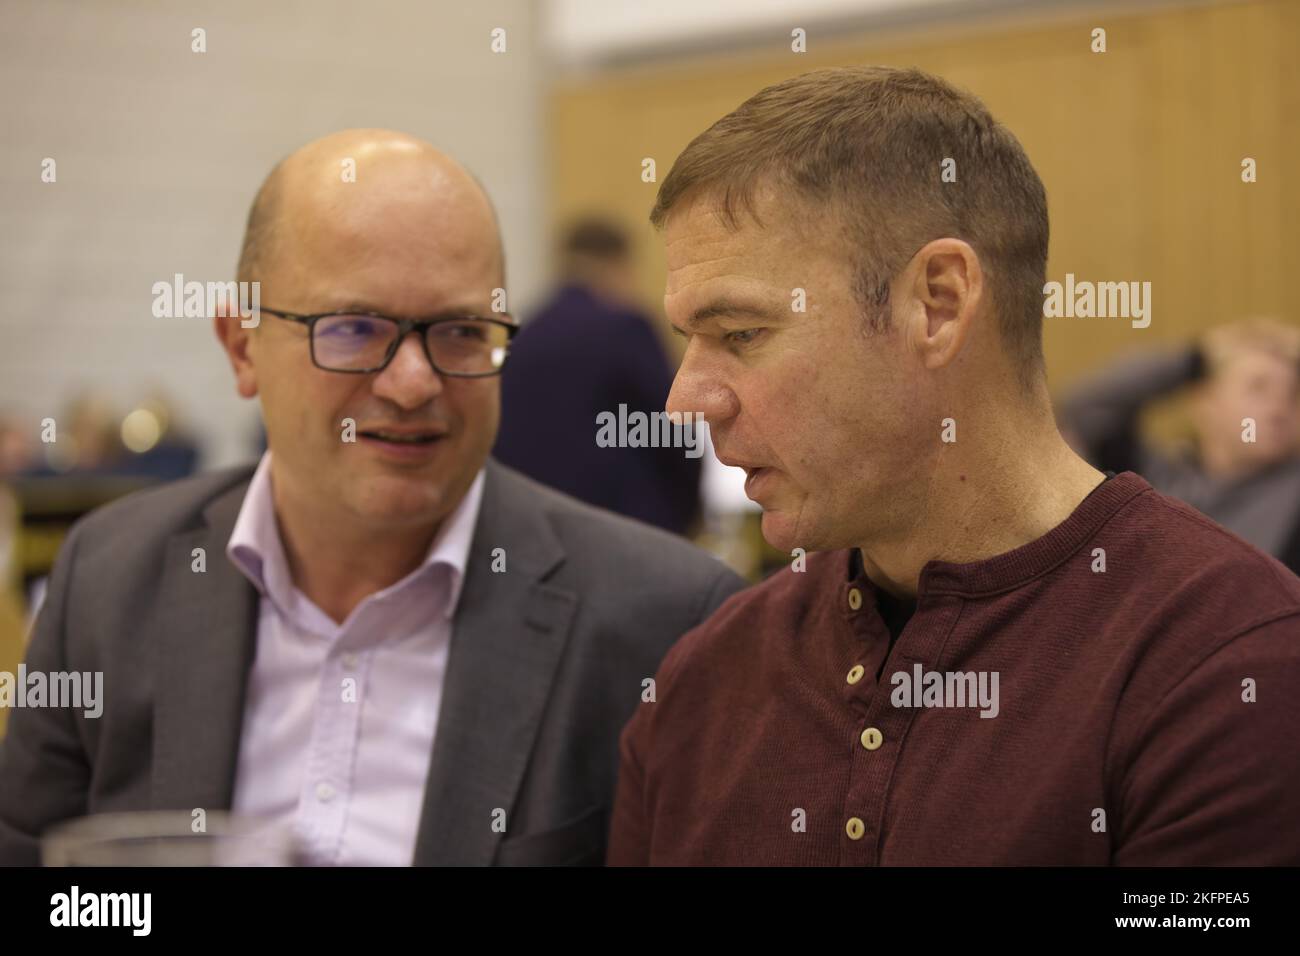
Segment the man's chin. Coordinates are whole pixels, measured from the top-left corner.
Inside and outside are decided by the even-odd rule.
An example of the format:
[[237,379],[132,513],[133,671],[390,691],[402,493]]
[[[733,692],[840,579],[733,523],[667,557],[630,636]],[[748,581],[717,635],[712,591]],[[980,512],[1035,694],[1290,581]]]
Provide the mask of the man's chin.
[[357,513],[378,524],[410,527],[439,521],[454,509],[458,502],[449,500],[453,492],[445,478],[398,473],[366,476],[361,494],[354,499]]
[[775,549],[790,556],[797,548],[808,554],[816,552],[837,550],[856,546],[852,536],[833,526],[819,525],[811,520],[806,508],[801,511],[784,511],[777,509],[765,510],[762,515],[760,528],[764,540]]
[[765,541],[774,548],[788,554],[796,548],[810,549],[807,543],[796,540],[798,536],[794,516],[779,510],[763,510],[760,527],[762,535]]

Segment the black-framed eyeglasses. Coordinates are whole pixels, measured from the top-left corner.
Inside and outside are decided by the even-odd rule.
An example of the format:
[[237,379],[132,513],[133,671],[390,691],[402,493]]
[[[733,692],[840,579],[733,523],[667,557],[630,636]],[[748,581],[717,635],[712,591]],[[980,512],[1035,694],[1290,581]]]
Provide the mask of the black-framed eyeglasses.
[[459,314],[427,319],[399,319],[371,312],[339,312],[305,315],[261,307],[259,311],[308,326],[312,363],[323,370],[346,373],[375,373],[386,368],[409,332],[420,331],[425,353],[432,368],[440,374],[455,377],[484,377],[499,374],[509,353],[509,345],[519,327],[503,312],[504,319]]

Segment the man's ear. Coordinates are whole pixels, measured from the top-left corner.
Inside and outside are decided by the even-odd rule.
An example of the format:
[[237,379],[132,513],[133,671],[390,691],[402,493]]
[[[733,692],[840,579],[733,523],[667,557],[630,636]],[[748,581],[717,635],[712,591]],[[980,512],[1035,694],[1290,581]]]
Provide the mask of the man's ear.
[[931,241],[915,254],[901,276],[901,298],[908,303],[906,326],[910,345],[915,349],[927,369],[938,369],[948,366],[961,352],[971,331],[973,321],[983,303],[984,285],[982,268],[974,249],[961,239],[944,238]]
[[258,392],[255,367],[250,352],[250,345],[258,327],[244,327],[236,306],[229,302],[218,302],[213,320],[215,334],[225,351],[234,371],[237,391],[242,398],[254,398]]

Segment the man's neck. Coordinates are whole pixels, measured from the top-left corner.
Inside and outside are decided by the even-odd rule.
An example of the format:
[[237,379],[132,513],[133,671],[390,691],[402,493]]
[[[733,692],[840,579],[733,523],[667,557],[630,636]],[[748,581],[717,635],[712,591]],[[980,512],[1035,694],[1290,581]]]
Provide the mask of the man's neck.
[[922,569],[931,560],[968,564],[1001,555],[1040,538],[1067,519],[1105,476],[1076,455],[1061,437],[1049,415],[1005,422],[1000,434],[984,434],[982,442],[955,443],[939,456],[926,487],[912,509],[915,518],[888,539],[869,542],[860,547],[865,572],[875,585],[897,596],[916,596]]
[[438,526],[405,529],[401,532],[360,527],[346,516],[317,514],[273,490],[276,521],[292,580],[295,586],[335,622],[342,623],[356,606],[367,597],[401,580],[421,565],[438,530]]

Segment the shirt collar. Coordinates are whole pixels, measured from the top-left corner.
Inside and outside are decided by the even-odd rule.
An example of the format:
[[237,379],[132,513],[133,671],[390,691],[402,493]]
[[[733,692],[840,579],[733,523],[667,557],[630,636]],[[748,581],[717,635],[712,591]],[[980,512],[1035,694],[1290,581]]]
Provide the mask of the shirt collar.
[[1065,520],[1039,538],[1003,554],[972,563],[961,564],[932,560],[922,569],[919,587],[919,596],[944,593],[976,597],[1008,590],[1019,586],[1064,563],[1094,538],[1111,518],[1137,496],[1152,491],[1151,486],[1136,473],[1124,472],[1099,484],[1081,502]]
[[[271,453],[269,449],[262,457],[252,477],[226,548],[227,556],[261,593],[285,609],[293,605],[294,588],[275,516],[271,479]],[[484,470],[480,469],[469,489],[453,511],[443,522],[419,568],[385,591],[394,590],[439,565],[450,568],[450,586],[443,616],[449,619],[454,615],[464,581],[473,534],[481,504],[485,479]]]
[[[933,559],[923,566],[918,584],[918,601],[932,594],[947,593],[972,597],[1016,587],[1062,563],[1094,537],[1105,523],[1134,497],[1152,489],[1138,474],[1106,472],[1106,478],[1093,489],[1063,522],[1038,539],[1005,553],[972,563],[960,564]],[[843,566],[847,584],[878,590],[865,572],[858,548],[850,548]]]

